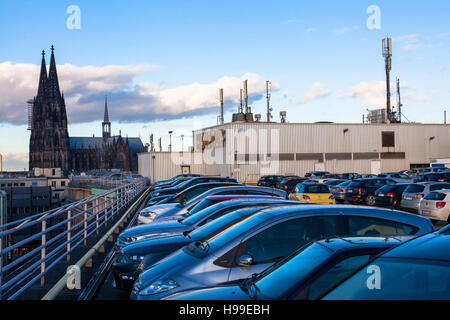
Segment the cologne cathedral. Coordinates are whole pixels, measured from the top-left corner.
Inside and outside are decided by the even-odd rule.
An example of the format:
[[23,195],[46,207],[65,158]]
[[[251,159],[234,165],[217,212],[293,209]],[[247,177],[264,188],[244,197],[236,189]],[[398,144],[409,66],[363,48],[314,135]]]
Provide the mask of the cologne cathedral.
[[49,73],[47,73],[44,50],[42,54],[42,59],[37,96],[32,100],[32,107],[29,111],[29,119],[31,134],[29,148],[29,169],[38,168],[61,168],[67,170],[86,171],[96,169],[120,169],[124,171],[138,171],[137,153],[147,152],[140,138],[124,138],[120,135],[111,137],[111,123],[109,119],[107,100],[105,98],[104,119],[102,126],[102,137],[69,137],[68,130],[66,108],[64,94],[60,92],[53,46],[52,45]]

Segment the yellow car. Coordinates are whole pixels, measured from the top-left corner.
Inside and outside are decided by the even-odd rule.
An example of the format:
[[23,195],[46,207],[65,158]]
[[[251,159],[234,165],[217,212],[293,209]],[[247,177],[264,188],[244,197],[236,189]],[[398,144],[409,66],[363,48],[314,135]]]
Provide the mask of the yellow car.
[[299,201],[304,203],[325,204],[336,204],[334,197],[331,193],[327,185],[322,184],[308,183],[301,183],[295,188],[295,192],[290,194],[289,198],[290,200]]

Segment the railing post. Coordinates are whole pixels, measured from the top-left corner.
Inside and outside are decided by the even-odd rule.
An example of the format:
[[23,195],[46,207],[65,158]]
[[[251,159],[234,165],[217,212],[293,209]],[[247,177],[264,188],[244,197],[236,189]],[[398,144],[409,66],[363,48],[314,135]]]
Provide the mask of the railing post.
[[[45,261],[46,255],[46,220],[43,220],[42,223],[41,232],[42,230],[41,241],[41,247],[42,245],[41,252],[41,274],[43,274],[45,273],[46,265]],[[45,285],[45,276],[42,276],[40,280],[41,280],[41,287],[44,287]]]
[[104,210],[104,214],[105,226],[109,225],[107,223],[107,218],[108,208],[109,204],[108,203],[109,201],[107,195],[103,198],[104,205],[103,203]]
[[67,242],[68,240],[67,247],[67,259],[68,263],[70,261],[70,257],[71,243],[70,244],[71,238],[71,210],[68,210],[67,213],[67,232],[68,230],[67,237]]
[[87,203],[85,203],[83,207],[84,213],[84,246],[87,246],[87,221],[88,217],[87,210]]
[[99,218],[98,214],[99,210],[98,205],[98,199],[97,197],[94,203],[95,207],[96,221],[96,233],[98,236],[99,232],[99,221],[98,223]]

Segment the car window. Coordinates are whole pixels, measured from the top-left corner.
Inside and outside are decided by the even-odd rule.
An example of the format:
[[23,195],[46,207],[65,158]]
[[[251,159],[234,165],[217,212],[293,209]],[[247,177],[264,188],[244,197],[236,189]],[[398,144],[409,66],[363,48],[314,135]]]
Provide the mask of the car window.
[[268,192],[253,190],[248,190],[246,193],[246,194],[251,195],[263,195],[265,196],[273,194],[269,192]]
[[424,191],[425,189],[426,188],[422,185],[412,184],[413,185],[409,185],[405,190],[405,193],[419,193]]
[[239,209],[240,208],[244,207],[244,205],[241,206],[232,206],[234,207],[224,209],[217,212],[205,219],[196,226],[200,226],[199,227],[204,225],[233,211],[235,211]]
[[370,260],[373,256],[369,254],[364,255],[352,256],[340,261],[329,269],[313,282],[309,287],[307,291],[307,297],[303,296],[300,298],[305,299],[315,299],[330,289],[353,272],[360,268]]
[[348,230],[350,236],[376,236],[399,235],[410,235],[415,233],[417,229],[411,226],[391,221],[368,217],[359,217],[350,216],[348,219]]
[[444,193],[434,192],[430,192],[425,196],[424,200],[429,200],[440,201],[445,199],[446,198],[446,194]]
[[[450,263],[446,262],[408,259],[393,259],[379,258],[366,267],[364,267],[354,275],[323,297],[326,300],[439,300],[450,299]],[[375,273],[379,275],[378,280],[373,276]]]
[[200,187],[194,188],[185,192],[184,195],[185,193],[184,199],[187,201],[197,196],[210,189],[212,187],[210,186],[202,186]]
[[305,186],[305,193],[313,193],[311,194],[318,193],[322,194],[325,193],[329,193],[329,189],[328,186],[324,185],[309,185]]
[[450,184],[433,184],[435,185],[430,185],[430,191],[432,191],[439,190],[450,189]]
[[243,244],[245,251],[253,257],[254,264],[270,262],[286,256],[296,249],[310,242],[336,235],[336,221],[335,217],[311,217],[286,221],[270,227],[255,235],[249,239]]

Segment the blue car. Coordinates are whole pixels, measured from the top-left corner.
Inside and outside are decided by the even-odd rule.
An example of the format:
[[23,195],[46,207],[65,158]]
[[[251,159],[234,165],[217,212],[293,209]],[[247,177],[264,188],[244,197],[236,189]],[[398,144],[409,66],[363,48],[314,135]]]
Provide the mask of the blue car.
[[325,300],[450,300],[450,229],[446,229],[411,240],[381,255],[376,259],[365,265],[336,286],[320,297]]
[[210,183],[215,182],[219,182],[238,183],[237,179],[225,177],[196,177],[182,183],[173,188],[169,188],[160,190],[156,190],[151,193],[151,197],[155,197],[164,195],[175,194],[181,191],[196,185],[199,184]]
[[197,228],[226,214],[244,207],[261,205],[275,203],[296,203],[291,201],[276,199],[277,198],[270,199],[265,198],[261,199],[243,199],[221,202],[199,211],[185,218],[182,217],[178,220],[169,220],[161,222],[141,225],[130,228],[122,232],[119,236],[116,242],[116,248],[117,250],[135,241],[147,239],[165,237],[192,231]]
[[299,249],[289,256],[264,271],[260,274],[234,284],[185,291],[163,298],[172,300],[296,300],[315,299],[343,279],[379,254],[400,244],[412,238],[412,236],[400,236],[396,237],[373,237],[335,238],[318,241]]
[[[194,230],[171,236],[150,239],[133,242],[125,246],[120,250],[120,254],[112,268],[112,273],[114,277],[117,288],[130,290],[136,277],[136,273],[150,266],[180,248],[190,243],[202,240],[213,236],[254,214],[258,211],[266,208],[281,205],[286,205],[287,200],[280,203],[271,203],[260,205],[247,207],[233,211]],[[295,201],[291,205],[299,205]]]
[[192,243],[176,251],[142,272],[135,283],[130,298],[143,300],[158,299],[173,293],[197,287],[214,286],[228,282],[247,278],[256,273],[260,273],[297,249],[311,242],[332,237],[421,235],[434,231],[433,226],[430,220],[413,214],[385,209],[353,206],[299,205],[299,206],[271,208],[263,210],[213,237]]

